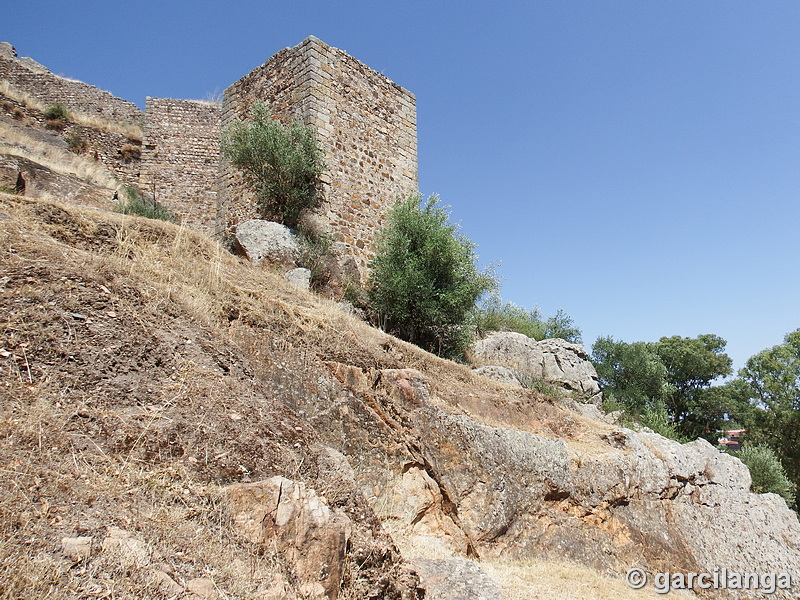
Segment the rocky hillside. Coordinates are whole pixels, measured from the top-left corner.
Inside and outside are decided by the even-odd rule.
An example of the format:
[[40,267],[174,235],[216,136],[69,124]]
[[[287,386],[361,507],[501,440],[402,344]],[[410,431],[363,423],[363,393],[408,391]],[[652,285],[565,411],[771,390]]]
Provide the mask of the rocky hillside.
[[[800,584],[800,523],[778,496],[751,494],[749,474],[741,462],[700,441],[682,445],[654,434],[618,428],[593,405],[558,399],[487,378],[465,366],[440,359],[368,326],[335,303],[289,285],[280,274],[231,255],[212,239],[178,226],[109,212],[115,183],[93,158],[71,154],[37,122],[8,123],[1,133],[10,191],[22,160],[27,174],[42,169],[36,186],[0,195],[0,369],[0,598],[141,598],[242,599],[633,598],[657,597],[657,573],[725,573],[727,589],[694,589],[707,598],[761,598],[763,590],[734,589],[734,573],[788,574],[796,587],[777,590],[771,597],[795,598]],[[550,370],[544,351],[561,343],[531,345],[531,357],[511,367]],[[623,577],[633,568],[643,569],[651,580],[644,590],[630,590]],[[32,147],[34,138],[58,151],[45,155]],[[580,368],[580,349],[569,347],[570,359]],[[505,339],[494,351],[502,354],[513,340]]]
[[[741,463],[700,441],[685,445],[587,418],[531,391],[497,383],[374,330],[326,300],[290,287],[280,276],[228,254],[213,241],[169,224],[5,194],[0,197],[0,280],[4,316],[0,349],[3,371],[0,429],[4,481],[0,506],[5,597],[102,597],[170,597],[176,593],[222,598],[285,597],[419,598],[423,595],[425,560],[462,556],[482,561],[512,595],[512,568],[567,562],[617,577],[633,567],[657,571],[707,572],[716,567],[739,572],[787,572],[798,578],[800,525],[778,496],[749,493],[749,475]],[[551,584],[544,576],[529,589],[544,593]],[[612,597],[609,589],[573,597]],[[309,555],[327,558],[307,565]]]

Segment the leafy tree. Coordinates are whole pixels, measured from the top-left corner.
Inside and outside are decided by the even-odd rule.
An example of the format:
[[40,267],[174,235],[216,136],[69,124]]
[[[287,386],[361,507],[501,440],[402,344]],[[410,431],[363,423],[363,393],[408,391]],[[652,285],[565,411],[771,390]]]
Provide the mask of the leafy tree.
[[666,415],[674,427],[675,438],[695,439],[702,436],[714,442],[718,431],[723,425],[731,403],[730,398],[719,389],[711,387],[712,381],[731,372],[731,359],[722,352],[726,341],[714,335],[702,335],[695,338],[663,337],[656,343],[614,341],[610,337],[599,338],[593,347],[592,358],[605,394],[622,405],[631,417],[640,420],[648,418],[666,431],[665,425],[661,423],[662,415]]
[[666,398],[666,408],[676,424],[678,430],[690,438],[704,437],[715,443],[718,430],[722,428],[729,403],[727,397],[719,391],[711,387],[711,382],[732,373],[732,360],[723,352],[727,341],[710,333],[693,338],[677,336],[663,337],[654,345],[654,349],[666,368],[666,382],[672,387]]
[[544,323],[544,339],[559,338],[569,342],[578,344],[582,343],[582,338],[580,329],[574,326],[574,320],[561,309],[559,309],[554,316],[547,319]]
[[641,342],[628,343],[614,340],[610,337],[600,337],[593,346],[591,359],[597,371],[600,385],[606,396],[610,396],[623,405],[627,411],[634,415],[638,416],[649,407],[654,409],[659,406],[663,406],[667,397],[672,391],[666,380],[666,368],[653,348],[652,344]]
[[317,141],[314,129],[294,122],[288,127],[273,117],[265,103],[256,102],[251,109],[251,119],[247,121],[237,121],[226,127],[221,136],[221,150],[234,166],[242,170],[246,182],[253,190],[260,210],[264,218],[275,220],[291,227],[297,226],[304,212],[318,207],[322,201],[320,190],[320,175],[325,168],[324,155]]
[[369,305],[379,323],[388,331],[427,350],[449,357],[459,357],[471,339],[474,330],[468,321],[477,300],[484,293],[497,288],[497,280],[492,274],[479,272],[476,265],[475,245],[459,233],[457,226],[449,223],[449,215],[436,196],[431,196],[422,206],[419,194],[398,202],[390,214],[387,224],[378,237],[375,255],[371,263],[371,276],[368,287]]
[[781,459],[790,479],[796,484],[800,483],[800,329],[786,335],[784,343],[763,351],[750,358],[739,373],[744,391],[751,401],[751,410],[743,415],[747,430],[747,441],[754,443],[762,442],[772,448]]

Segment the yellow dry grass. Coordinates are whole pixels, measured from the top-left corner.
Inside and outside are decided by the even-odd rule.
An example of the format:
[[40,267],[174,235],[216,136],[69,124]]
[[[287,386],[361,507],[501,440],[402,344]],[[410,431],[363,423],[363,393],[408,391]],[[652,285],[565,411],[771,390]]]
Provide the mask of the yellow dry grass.
[[[99,130],[124,135],[130,139],[141,142],[143,134],[141,126],[133,123],[119,123],[94,115],[90,115],[70,110],[69,115],[71,121]],[[5,80],[0,82],[0,93],[35,110],[44,112],[48,105],[27,93],[20,90]]]
[[25,128],[11,126],[0,122],[0,153],[28,159],[41,165],[57,173],[73,176],[83,181],[112,190],[118,189],[120,185],[102,163],[57,147],[36,139],[27,133]]
[[[557,563],[544,561],[502,562],[498,561],[479,564],[490,577],[500,585],[505,600],[548,600],[555,598],[562,600],[652,600],[665,597],[651,588],[636,590],[629,587],[622,578],[607,576],[597,571],[578,565],[567,563]],[[675,592],[671,593],[681,596],[694,597],[694,594]]]
[[[457,396],[475,396],[475,404],[469,404],[475,419],[482,418],[480,405],[519,403],[521,391],[473,374],[468,367],[441,359],[387,335],[341,310],[333,301],[290,287],[280,273],[254,266],[228,253],[215,241],[195,231],[169,223],[0,193],[0,247],[44,263],[73,261],[76,270],[112,273],[136,289],[142,313],[180,314],[209,329],[219,329],[235,339],[241,329],[252,339],[282,340],[314,358],[342,362],[364,368],[417,368],[425,374],[434,395],[440,394],[451,410],[461,410]],[[0,387],[0,449],[7,458],[14,449],[14,459],[3,466],[4,492],[0,493],[0,579],[7,581],[7,593],[0,598],[163,597],[149,570],[127,571],[104,555],[85,565],[65,564],[54,548],[24,541],[44,539],[60,513],[40,497],[56,496],[61,487],[80,497],[110,498],[119,503],[119,521],[113,524],[129,529],[139,529],[153,548],[170,549],[180,558],[182,573],[196,567],[196,575],[210,577],[229,598],[251,598],[255,582],[276,569],[238,544],[225,525],[215,485],[200,485],[176,463],[156,465],[140,463],[131,455],[110,455],[88,441],[81,450],[64,437],[65,410],[44,399],[47,380],[36,382],[24,360],[16,361],[16,371],[4,374],[6,388]],[[624,582],[579,566],[537,562],[515,563],[491,562],[480,564],[501,586],[506,599],[573,598],[607,600],[656,597],[628,589]],[[175,389],[175,394],[202,399],[201,393]],[[226,403],[224,396],[208,395],[205,401]],[[530,402],[539,398],[532,392],[522,392]],[[484,423],[494,420],[488,407]],[[218,376],[207,373],[211,386]],[[17,389],[24,399],[8,392]]]

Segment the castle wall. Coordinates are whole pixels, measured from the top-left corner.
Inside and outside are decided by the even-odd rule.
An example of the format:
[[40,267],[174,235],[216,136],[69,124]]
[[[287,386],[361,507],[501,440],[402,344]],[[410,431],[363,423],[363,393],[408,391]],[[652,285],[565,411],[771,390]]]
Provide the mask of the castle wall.
[[147,97],[146,103],[145,120],[141,172],[139,185],[145,195],[163,204],[188,225],[212,233],[217,207],[220,119],[220,106],[215,103]]
[[[296,47],[281,50],[265,63],[232,85],[225,91],[222,110],[222,125],[246,117],[249,106],[258,99],[267,102],[276,116],[286,121],[294,119],[315,128],[329,169],[323,176],[325,201],[319,217],[337,237],[340,251],[354,257],[363,272],[373,254],[375,238],[395,200],[418,190],[416,116],[415,98],[411,93],[342,51],[311,36]],[[253,199],[245,187],[240,174],[223,160],[220,169],[220,191],[217,220],[217,232],[231,231],[239,221],[257,216]]]
[[141,125],[143,114],[135,104],[118,98],[107,92],[79,81],[68,79],[55,75],[29,59],[17,59],[13,50],[0,53],[0,80],[6,80],[16,89],[45,104],[61,103],[69,110],[91,116],[98,116],[110,121]]

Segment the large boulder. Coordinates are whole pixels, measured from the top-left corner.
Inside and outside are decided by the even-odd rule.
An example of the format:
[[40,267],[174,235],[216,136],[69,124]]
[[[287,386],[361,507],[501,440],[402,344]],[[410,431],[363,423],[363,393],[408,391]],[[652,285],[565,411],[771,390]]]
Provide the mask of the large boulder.
[[350,519],[342,513],[332,511],[318,495],[302,483],[279,476],[249,484],[233,484],[223,490],[233,520],[233,525],[240,535],[263,550],[276,550],[292,568],[297,579],[299,591],[304,598],[314,600],[333,600],[337,597],[344,566],[344,560],[351,529]]
[[293,265],[300,253],[300,244],[291,229],[279,223],[258,219],[251,219],[240,223],[236,226],[235,237],[237,250],[254,264],[268,263],[275,264]]
[[522,334],[514,332],[494,332],[474,344],[472,349],[473,361],[480,366],[499,366],[523,371],[532,377],[554,383],[596,403],[601,400],[597,373],[583,346],[558,339],[534,340]]

